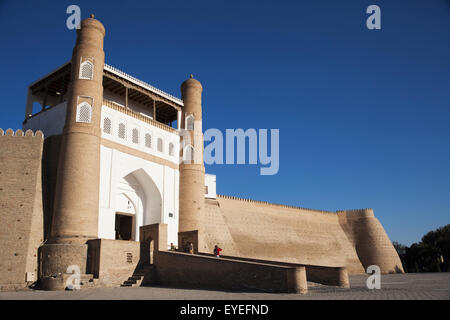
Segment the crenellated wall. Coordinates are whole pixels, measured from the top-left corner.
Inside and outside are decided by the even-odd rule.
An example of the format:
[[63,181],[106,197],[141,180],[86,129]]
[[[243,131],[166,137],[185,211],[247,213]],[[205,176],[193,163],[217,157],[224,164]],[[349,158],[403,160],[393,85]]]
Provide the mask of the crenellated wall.
[[206,212],[206,235],[210,248],[217,244],[224,250],[223,255],[228,255],[313,265],[340,267],[345,266],[350,274],[361,273],[371,264],[376,264],[380,266],[383,273],[394,272],[402,272],[400,260],[382,226],[374,216],[372,210],[362,210],[362,215],[359,211],[337,212],[323,211],[283,205],[219,195],[216,200],[206,200],[205,204]]
[[38,272],[38,248],[43,240],[42,184],[41,186],[41,164],[44,138],[41,130],[34,133],[29,129],[24,133],[21,129],[14,132],[11,128],[4,132],[0,128],[0,289],[16,289],[25,287],[28,281],[33,282]]

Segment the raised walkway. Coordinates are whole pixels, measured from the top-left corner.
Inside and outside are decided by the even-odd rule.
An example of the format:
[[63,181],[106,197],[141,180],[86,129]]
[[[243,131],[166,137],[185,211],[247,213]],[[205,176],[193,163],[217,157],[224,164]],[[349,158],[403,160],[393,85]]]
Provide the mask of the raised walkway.
[[266,293],[240,292],[228,292],[205,290],[197,290],[160,287],[114,288],[96,288],[77,291],[37,291],[31,290],[12,292],[0,292],[0,300],[11,299],[56,300],[70,300],[74,299],[89,300],[104,299],[125,300],[179,300],[183,299],[194,300],[228,300],[232,299],[243,300],[320,300],[450,300],[450,273],[423,273],[421,274],[399,274],[381,275],[381,290],[368,290],[365,285],[368,275],[356,275],[350,276],[350,290],[327,286],[310,286],[307,294]]

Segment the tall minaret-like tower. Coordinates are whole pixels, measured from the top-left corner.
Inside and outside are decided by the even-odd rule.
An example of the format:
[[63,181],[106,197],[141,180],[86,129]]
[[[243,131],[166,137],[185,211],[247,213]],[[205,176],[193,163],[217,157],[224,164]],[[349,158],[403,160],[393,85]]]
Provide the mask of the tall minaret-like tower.
[[208,251],[205,239],[204,217],[205,213],[205,168],[203,162],[203,144],[202,121],[202,86],[200,82],[194,79],[192,75],[189,79],[183,82],[181,86],[182,99],[184,103],[181,119],[181,128],[185,130],[182,139],[183,151],[182,149],[183,161],[180,165],[179,207],[179,232],[193,231],[198,229],[198,251],[203,252]]
[[42,248],[42,273],[43,277],[66,272],[68,266],[75,265],[79,267],[82,274],[86,272],[87,246],[86,241],[98,237],[99,187],[100,157],[100,129],[101,109],[103,101],[103,77],[104,59],[103,42],[105,34],[105,27],[93,15],[81,22],[81,28],[77,30],[77,38],[72,57],[72,67],[67,104],[67,111],[61,143],[52,224],[50,236],[47,242]]

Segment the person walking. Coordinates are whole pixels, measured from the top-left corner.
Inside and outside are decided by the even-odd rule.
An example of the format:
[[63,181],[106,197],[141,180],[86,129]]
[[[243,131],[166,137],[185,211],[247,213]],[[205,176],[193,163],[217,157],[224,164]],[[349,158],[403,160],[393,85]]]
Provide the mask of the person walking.
[[216,257],[220,257],[220,252],[223,250],[217,246],[219,245],[215,245],[214,250],[214,255],[216,255]]

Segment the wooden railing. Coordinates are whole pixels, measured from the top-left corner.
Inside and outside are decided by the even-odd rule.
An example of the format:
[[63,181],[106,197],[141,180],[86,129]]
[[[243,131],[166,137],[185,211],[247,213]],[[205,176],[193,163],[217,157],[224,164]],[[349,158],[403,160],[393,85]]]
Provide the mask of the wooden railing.
[[107,107],[125,114],[142,121],[147,123],[158,128],[165,130],[172,133],[177,133],[177,130],[167,125],[150,118],[143,115],[130,109],[128,109],[112,101],[104,99],[103,101],[103,105],[107,106]]
[[109,71],[127,79],[145,88],[166,98],[182,106],[183,106],[183,102],[182,100],[155,87],[126,73],[116,68],[106,64],[105,63],[104,68],[105,70]]

